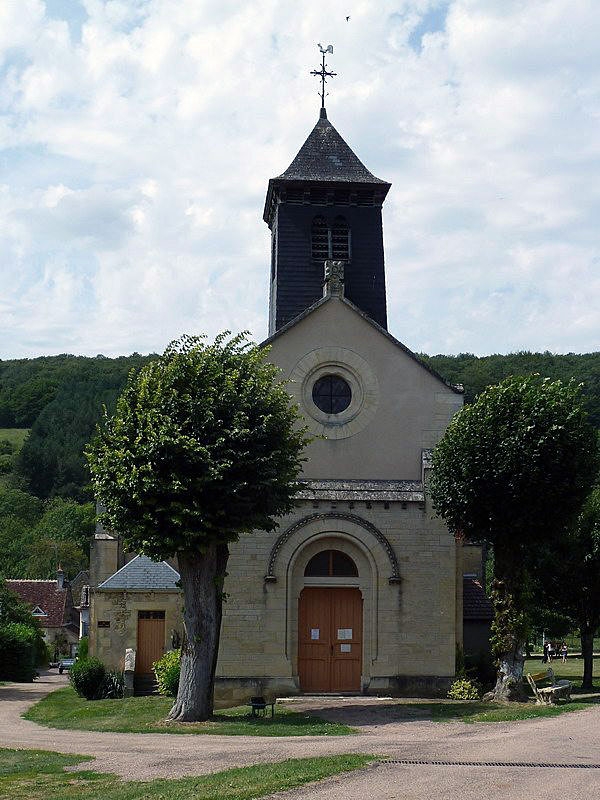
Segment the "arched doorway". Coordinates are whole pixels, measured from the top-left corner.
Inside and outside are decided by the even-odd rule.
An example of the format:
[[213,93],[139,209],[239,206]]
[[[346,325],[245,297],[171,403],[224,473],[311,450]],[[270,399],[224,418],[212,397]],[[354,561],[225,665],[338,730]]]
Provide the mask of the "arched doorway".
[[[304,587],[300,593],[298,607],[298,672],[301,692],[358,692],[361,688],[363,637],[363,601],[360,589],[352,587],[320,585]],[[334,580],[359,577],[356,565],[350,556],[340,550],[328,549],[317,552],[307,563],[303,576],[309,579]]]

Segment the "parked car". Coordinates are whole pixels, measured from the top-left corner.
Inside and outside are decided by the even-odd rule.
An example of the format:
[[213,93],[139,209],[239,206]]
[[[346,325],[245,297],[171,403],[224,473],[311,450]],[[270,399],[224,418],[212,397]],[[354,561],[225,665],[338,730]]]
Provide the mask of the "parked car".
[[74,665],[76,658],[62,658],[58,663],[58,670],[61,675],[66,669],[68,671]]

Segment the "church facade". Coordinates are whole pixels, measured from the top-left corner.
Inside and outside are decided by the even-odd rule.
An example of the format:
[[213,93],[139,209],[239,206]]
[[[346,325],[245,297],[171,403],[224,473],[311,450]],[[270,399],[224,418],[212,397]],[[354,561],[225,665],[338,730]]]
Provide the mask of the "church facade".
[[[276,533],[253,531],[231,546],[215,693],[218,704],[237,703],[253,695],[282,696],[301,692],[400,693],[444,693],[454,676],[456,644],[462,644],[463,594],[462,548],[432,511],[427,489],[431,451],[463,401],[462,390],[444,381],[387,331],[382,209],[390,184],[371,175],[322,112],[317,123],[288,169],[269,183],[263,216],[272,236],[268,358],[280,367],[315,439],[308,447],[301,491],[294,511],[282,520]],[[158,564],[123,553],[118,538],[99,530],[92,546],[90,650],[115,667],[122,661],[126,647],[138,650],[138,672],[181,639],[180,597],[176,583],[176,565]]]

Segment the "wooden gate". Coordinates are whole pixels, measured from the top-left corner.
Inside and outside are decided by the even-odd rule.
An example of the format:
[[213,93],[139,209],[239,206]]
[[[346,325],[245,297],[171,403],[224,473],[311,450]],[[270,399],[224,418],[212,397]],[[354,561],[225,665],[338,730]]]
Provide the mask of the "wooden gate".
[[165,647],[165,611],[138,611],[137,646],[135,672],[139,674],[145,674],[152,673],[152,664],[163,655]]
[[362,598],[359,590],[350,588],[315,588],[303,588],[299,601],[298,668],[301,690],[305,692],[359,692],[361,688],[362,656]]

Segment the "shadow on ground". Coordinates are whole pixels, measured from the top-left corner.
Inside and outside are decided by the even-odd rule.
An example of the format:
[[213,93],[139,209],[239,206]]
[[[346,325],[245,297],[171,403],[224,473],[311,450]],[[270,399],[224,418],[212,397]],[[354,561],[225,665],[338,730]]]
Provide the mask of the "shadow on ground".
[[[328,721],[363,729],[367,727],[378,727],[405,722],[433,722],[459,720],[468,722],[500,707],[493,704],[481,702],[423,701],[409,701],[369,703],[354,703],[350,701],[337,704],[313,701],[308,705],[300,704],[302,710]],[[573,702],[589,704],[600,704],[600,695],[573,695]],[[514,704],[521,711],[537,711],[541,708],[531,703]],[[290,704],[289,708],[295,708],[294,704]]]

